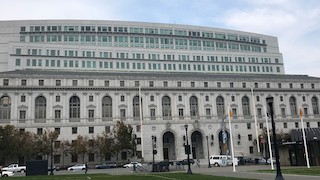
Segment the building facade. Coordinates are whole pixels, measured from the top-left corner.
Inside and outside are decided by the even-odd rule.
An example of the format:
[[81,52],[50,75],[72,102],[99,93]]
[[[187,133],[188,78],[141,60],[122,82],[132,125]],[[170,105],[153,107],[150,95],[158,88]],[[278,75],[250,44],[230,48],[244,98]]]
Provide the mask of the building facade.
[[[86,136],[90,139],[104,132],[110,133],[118,120],[132,125],[137,136],[138,158],[147,161],[152,161],[152,136],[156,137],[156,148],[158,152],[155,156],[156,161],[169,160],[180,160],[186,158],[184,147],[187,137],[191,145],[193,158],[204,160],[208,158],[207,154],[230,154],[230,136],[234,140],[234,151],[237,156],[258,156],[255,129],[257,124],[260,135],[266,125],[264,109],[267,97],[274,97],[276,124],[278,133],[288,133],[292,129],[300,128],[299,110],[303,109],[306,127],[320,127],[319,101],[320,95],[320,79],[303,75],[285,75],[283,61],[276,37],[232,30],[171,24],[142,23],[138,22],[63,20],[30,21],[0,21],[0,71],[0,85],[0,125],[11,124],[23,131],[31,131],[37,133],[54,130],[59,131],[58,141],[73,140],[79,135]],[[232,134],[230,135],[226,115],[229,109],[232,113]],[[94,154],[86,157],[93,164],[97,159]],[[54,161],[59,164],[61,156],[57,155]],[[186,123],[188,128],[186,137]]]

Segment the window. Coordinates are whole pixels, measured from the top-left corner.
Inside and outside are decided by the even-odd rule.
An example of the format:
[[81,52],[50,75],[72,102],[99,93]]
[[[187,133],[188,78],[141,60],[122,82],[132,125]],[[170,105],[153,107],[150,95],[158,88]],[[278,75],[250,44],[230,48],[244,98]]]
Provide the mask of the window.
[[248,134],[248,141],[252,141],[252,134]]
[[44,86],[44,80],[39,80],[39,86]]
[[3,79],[3,86],[8,86],[9,84],[9,79]]
[[107,96],[106,96],[102,98],[102,117],[103,119],[107,119],[112,117],[112,101],[111,97]]
[[249,146],[249,153],[252,154],[253,154],[253,146]]
[[190,113],[191,119],[196,119],[198,116],[199,115],[198,110],[198,101],[196,97],[195,96],[191,96],[193,97],[190,97]]
[[42,135],[43,133],[43,128],[37,128],[37,135]]
[[207,101],[209,101],[209,96],[205,96],[205,101],[209,102]]
[[89,127],[89,134],[93,134],[94,132],[94,127]]
[[150,109],[150,116],[151,120],[155,120],[156,118],[155,113],[155,109]]
[[166,120],[171,119],[171,101],[170,97],[166,96],[165,95],[162,99],[162,114],[164,119]]
[[281,115],[284,119],[286,116],[285,108],[281,108]]
[[257,116],[260,118],[262,118],[262,109],[261,108],[257,108]]
[[317,97],[316,97],[312,97],[311,102],[312,100],[312,106],[313,114],[315,115],[319,115],[318,99]]
[[56,80],[56,86],[61,86],[61,80]]
[[235,101],[235,96],[231,96],[231,101]]
[[245,95],[242,99],[243,116],[245,116],[243,117],[250,116],[250,111],[249,102],[249,98],[246,96]]
[[105,133],[110,133],[111,131],[111,130],[110,126],[105,126]]
[[224,101],[223,97],[219,96],[216,98],[216,100],[217,114],[219,118],[223,117],[225,113],[223,112],[225,112],[224,109]]
[[247,123],[247,129],[251,129],[251,123]]
[[57,119],[61,119],[61,110],[55,110],[55,112],[54,110],[55,114],[54,118]]
[[230,82],[230,88],[234,88],[234,83],[232,82]]
[[208,87],[208,82],[204,82],[204,87]]
[[126,120],[126,109],[120,109],[120,116],[121,120]]
[[120,81],[120,87],[124,87],[125,85],[125,81]]
[[295,122],[295,128],[299,128],[299,123],[297,122]]
[[290,97],[289,102],[290,104],[291,116],[296,116],[299,114],[297,112],[296,101],[295,97],[291,96],[293,97]]
[[242,83],[242,87],[245,88],[246,88],[246,83]]
[[183,119],[184,117],[184,110],[181,108],[179,108],[178,111],[179,115],[178,113],[179,117],[179,119]]
[[27,80],[25,79],[21,79],[21,86],[26,86],[27,84]]
[[302,89],[304,88],[304,84],[301,83],[300,86],[301,90]]
[[270,88],[270,83],[266,83],[266,87],[269,88]]
[[149,81],[149,87],[154,87],[154,81]]
[[308,128],[310,128],[310,122],[306,122],[307,129]]
[[26,110],[20,110],[19,113],[19,119],[26,119]]
[[22,102],[26,102],[26,96],[25,95],[21,95],[20,100]]
[[263,123],[259,123],[259,128],[262,129],[263,129]]
[[306,99],[305,96],[302,96],[302,99],[305,103]]
[[89,86],[94,86],[94,80],[89,80]]
[[125,101],[125,96],[123,95],[120,96],[120,101],[123,102]]
[[206,108],[206,115],[207,119],[210,119],[211,117],[211,109],[210,108]]
[[312,83],[311,86],[312,90],[313,89],[315,88],[315,84]]
[[180,81],[177,82],[177,87],[181,87],[182,86]]
[[182,101],[182,96],[180,94],[178,97],[178,101],[182,102],[180,101]]
[[75,96],[73,96],[70,98],[69,105],[69,118],[80,118],[80,101],[79,97]]
[[164,81],[163,84],[164,87],[168,87],[168,82],[166,81]]
[[89,110],[88,111],[88,117],[89,121],[93,121],[94,119],[95,114],[94,116],[94,111],[95,110],[91,109]]
[[154,100],[154,96],[152,94],[150,97],[150,101],[153,102]]
[[291,83],[289,83],[289,87],[292,88],[293,88],[293,84]]
[[135,96],[133,99],[133,118],[135,119],[139,119],[140,115],[140,109],[139,96]]
[[104,86],[109,87],[109,81],[107,80],[104,81]]
[[4,96],[0,98],[0,120],[8,120],[10,119],[11,109],[11,98],[7,96]]
[[195,82],[191,82],[191,87],[195,87]]
[[78,86],[78,81],[76,80],[72,80],[72,86]]
[[254,83],[256,89],[257,87],[258,89],[258,83]]
[[42,96],[40,96],[36,98],[35,101],[35,119],[45,119],[46,117],[46,98]]
[[56,103],[57,102],[60,102],[60,95],[57,95],[55,98]]
[[260,101],[260,97],[258,96],[256,96],[256,101],[259,102]]
[[283,99],[283,96],[280,96],[280,100],[282,103]]
[[[55,128],[54,132],[57,132],[55,133],[60,134],[61,129],[59,128]],[[56,142],[60,142],[61,141],[56,141]],[[60,143],[59,143],[59,147],[60,147]],[[55,147],[57,147],[56,145]]]
[[72,134],[77,134],[77,127],[72,127]]
[[217,82],[217,87],[220,88],[221,88],[221,82]]
[[284,122],[283,125],[284,130],[285,129],[288,128],[287,122]]
[[282,84],[280,83],[278,83],[278,88],[282,88]]
[[95,96],[91,95],[89,97],[89,102],[93,102],[94,97]]

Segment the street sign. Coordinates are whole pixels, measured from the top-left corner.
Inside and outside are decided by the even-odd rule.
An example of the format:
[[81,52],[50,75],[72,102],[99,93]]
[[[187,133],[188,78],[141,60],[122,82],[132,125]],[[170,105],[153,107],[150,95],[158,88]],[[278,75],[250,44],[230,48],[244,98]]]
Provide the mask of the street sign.
[[185,154],[191,154],[190,149],[190,145],[185,145]]

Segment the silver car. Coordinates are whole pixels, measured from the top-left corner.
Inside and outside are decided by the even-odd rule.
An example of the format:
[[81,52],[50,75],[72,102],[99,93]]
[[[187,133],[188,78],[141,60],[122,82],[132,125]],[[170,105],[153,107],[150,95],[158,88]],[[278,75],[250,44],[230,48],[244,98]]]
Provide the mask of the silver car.
[[77,164],[73,166],[67,168],[68,171],[81,170],[85,170],[86,168],[85,164]]

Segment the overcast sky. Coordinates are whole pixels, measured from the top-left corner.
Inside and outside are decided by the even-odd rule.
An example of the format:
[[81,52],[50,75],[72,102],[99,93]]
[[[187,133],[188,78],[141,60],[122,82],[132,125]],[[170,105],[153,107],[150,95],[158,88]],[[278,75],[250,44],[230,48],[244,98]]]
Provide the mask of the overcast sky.
[[305,74],[320,77],[320,0],[0,0],[1,4],[0,9],[0,20],[51,19],[77,19],[110,20],[139,21],[146,22],[171,23],[204,26],[210,27],[232,29],[264,34],[278,37],[280,51],[283,55],[285,66],[285,70],[287,74]]

